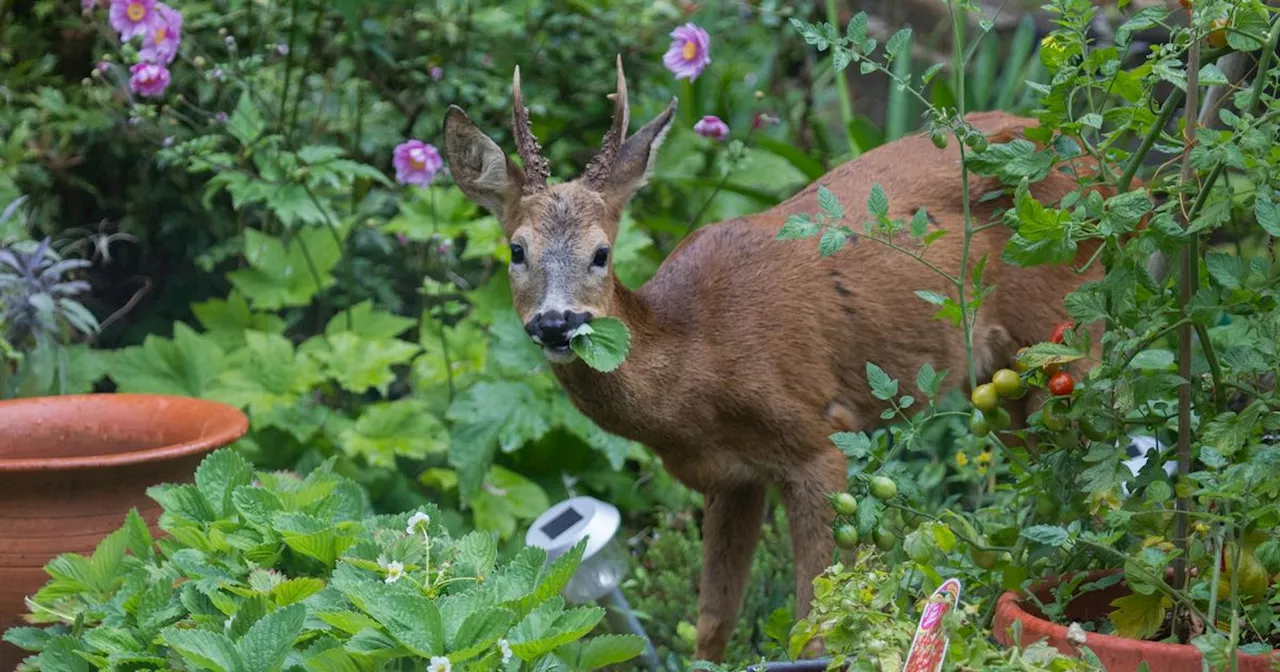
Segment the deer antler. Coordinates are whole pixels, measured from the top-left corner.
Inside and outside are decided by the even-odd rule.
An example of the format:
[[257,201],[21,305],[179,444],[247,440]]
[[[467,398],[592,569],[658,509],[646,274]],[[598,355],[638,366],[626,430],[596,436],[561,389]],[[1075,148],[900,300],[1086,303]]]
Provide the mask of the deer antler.
[[513,133],[518,152],[524,164],[525,179],[523,185],[523,194],[529,195],[546,189],[549,172],[548,162],[541,154],[541,148],[531,129],[528,110],[524,105],[521,87],[519,66],[515,67],[513,82]]
[[585,169],[584,178],[588,186],[597,189],[602,188],[612,172],[616,160],[626,136],[629,122],[629,109],[626,82],[620,53],[616,59],[617,76],[616,93],[612,96],[615,104],[612,125],[602,140],[602,147]]

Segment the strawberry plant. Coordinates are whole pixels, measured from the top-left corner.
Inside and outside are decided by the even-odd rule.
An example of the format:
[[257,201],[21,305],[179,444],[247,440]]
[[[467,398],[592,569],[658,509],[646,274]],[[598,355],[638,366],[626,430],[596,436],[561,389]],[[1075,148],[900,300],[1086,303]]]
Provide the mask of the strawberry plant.
[[548,564],[545,551],[529,546],[500,563],[496,536],[482,531],[451,539],[431,505],[410,514],[374,515],[360,486],[334,472],[332,459],[303,477],[290,472],[255,472],[239,454],[225,448],[208,456],[197,469],[194,485],[156,485],[147,493],[163,507],[159,526],[168,534],[156,540],[135,509],[121,528],[102,541],[90,557],[64,553],[45,566],[51,580],[28,601],[30,625],[6,631],[5,640],[32,652],[19,669],[44,672],[123,668],[256,672],[347,669],[507,670],[557,668],[588,671],[629,660],[642,650],[643,639],[633,636],[588,636],[605,614],[599,606],[568,607],[558,594],[572,576],[585,548],[581,544]]

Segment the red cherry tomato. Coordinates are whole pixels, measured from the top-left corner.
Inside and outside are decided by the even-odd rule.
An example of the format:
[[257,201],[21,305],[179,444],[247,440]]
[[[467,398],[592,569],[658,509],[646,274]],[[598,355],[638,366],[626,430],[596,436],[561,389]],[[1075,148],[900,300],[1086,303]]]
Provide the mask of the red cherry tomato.
[[1052,333],[1051,342],[1057,344],[1063,343],[1065,332],[1073,327],[1071,322],[1063,322],[1056,326]]
[[1070,374],[1063,372],[1058,372],[1051,377],[1048,382],[1048,388],[1051,394],[1055,396],[1068,396],[1073,392],[1074,386],[1074,382]]

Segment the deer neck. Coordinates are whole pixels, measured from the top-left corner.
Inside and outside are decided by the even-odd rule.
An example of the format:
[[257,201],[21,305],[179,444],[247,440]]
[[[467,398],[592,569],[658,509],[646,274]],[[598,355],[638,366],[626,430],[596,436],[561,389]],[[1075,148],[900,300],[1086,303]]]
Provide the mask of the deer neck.
[[615,276],[611,316],[623,322],[631,333],[630,351],[624,363],[612,372],[604,373],[592,369],[579,359],[565,364],[552,365],[552,369],[574,405],[605,430],[643,443],[652,442],[653,423],[645,416],[647,411],[656,409],[663,389],[668,389],[680,367],[682,344],[687,345],[685,326],[671,316],[681,311],[670,310],[644,291],[634,292],[623,285]]

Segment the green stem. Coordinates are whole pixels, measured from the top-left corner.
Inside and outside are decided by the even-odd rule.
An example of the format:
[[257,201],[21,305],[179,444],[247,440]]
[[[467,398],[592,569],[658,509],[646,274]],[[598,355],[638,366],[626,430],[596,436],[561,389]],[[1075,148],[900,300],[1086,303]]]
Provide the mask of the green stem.
[[[848,85],[847,78],[842,70],[835,68],[833,58],[833,71],[839,99],[843,131],[849,146],[851,158],[859,155],[861,150],[852,132],[852,127],[854,116],[851,96]],[[833,26],[838,27],[838,13],[836,0],[826,0],[826,13],[828,22]]]
[[[282,91],[277,118],[281,126],[285,125],[287,105],[289,99],[291,78],[294,69],[295,59],[295,46],[297,31],[297,12],[299,0],[291,0],[289,26],[289,52],[286,56],[286,66]],[[287,129],[286,144],[291,140],[291,129]]]
[[1118,182],[1117,188],[1119,192],[1123,193],[1128,191],[1133,179],[1149,151],[1162,133],[1172,115],[1182,101],[1185,92],[1174,87],[1160,109],[1147,134],[1143,139],[1137,150],[1130,156],[1128,163]]

